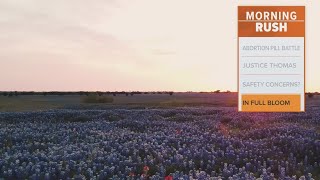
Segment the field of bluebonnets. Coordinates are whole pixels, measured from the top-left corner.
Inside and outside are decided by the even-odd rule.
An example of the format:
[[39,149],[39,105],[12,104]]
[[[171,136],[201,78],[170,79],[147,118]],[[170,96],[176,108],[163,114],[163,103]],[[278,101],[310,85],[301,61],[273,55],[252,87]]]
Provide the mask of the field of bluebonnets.
[[164,108],[138,108],[118,107],[102,109],[97,108],[87,109],[61,109],[38,112],[6,112],[0,113],[0,179],[66,179],[70,178],[79,179],[222,179],[254,179],[258,178],[267,179],[320,179],[320,109],[317,105],[307,108],[306,113],[238,113],[235,107],[186,107]]

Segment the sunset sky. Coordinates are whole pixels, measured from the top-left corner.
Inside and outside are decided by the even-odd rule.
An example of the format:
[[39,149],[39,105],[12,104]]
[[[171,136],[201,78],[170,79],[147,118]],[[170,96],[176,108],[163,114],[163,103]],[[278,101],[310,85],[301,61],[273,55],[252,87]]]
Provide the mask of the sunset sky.
[[115,91],[140,90],[147,91],[162,90],[185,91],[210,91],[218,89],[236,91],[237,87],[237,5],[305,5],[307,14],[306,25],[306,59],[307,91],[320,91],[320,21],[320,1],[286,0],[270,2],[266,0],[244,1],[230,0],[226,1],[204,0],[106,0],[0,0],[0,90],[24,90],[45,91],[56,90],[63,91],[90,90]]

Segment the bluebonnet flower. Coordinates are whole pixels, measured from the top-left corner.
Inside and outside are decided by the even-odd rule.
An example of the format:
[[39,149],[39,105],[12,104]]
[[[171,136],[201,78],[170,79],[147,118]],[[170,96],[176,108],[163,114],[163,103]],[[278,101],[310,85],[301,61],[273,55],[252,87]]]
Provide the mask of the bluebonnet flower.
[[[320,165],[320,135],[316,128],[320,126],[320,109],[313,107],[305,113],[238,113],[235,108],[193,107],[187,108],[157,109],[137,109],[115,108],[103,110],[70,110],[64,109],[42,112],[0,113],[0,178],[10,179],[113,179],[142,179],[146,178],[155,179],[219,179],[272,179],[276,178],[291,179],[315,179],[320,178],[319,174],[314,174]],[[311,127],[306,128],[305,123]]]

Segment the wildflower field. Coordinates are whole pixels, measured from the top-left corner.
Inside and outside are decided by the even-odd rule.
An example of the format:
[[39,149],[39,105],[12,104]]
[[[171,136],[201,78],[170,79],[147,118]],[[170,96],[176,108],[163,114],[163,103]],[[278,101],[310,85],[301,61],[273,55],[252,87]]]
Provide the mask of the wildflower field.
[[[237,107],[220,104],[222,93],[219,102],[215,105],[201,104],[189,106],[185,104],[173,106],[133,106],[121,104],[84,106],[76,103],[57,108],[50,108],[40,111],[0,112],[0,179],[66,179],[70,178],[79,179],[258,179],[320,179],[320,101],[317,96],[312,100],[308,100],[306,113],[237,113]],[[216,102],[214,98],[206,101]],[[166,102],[172,101],[166,98]]]

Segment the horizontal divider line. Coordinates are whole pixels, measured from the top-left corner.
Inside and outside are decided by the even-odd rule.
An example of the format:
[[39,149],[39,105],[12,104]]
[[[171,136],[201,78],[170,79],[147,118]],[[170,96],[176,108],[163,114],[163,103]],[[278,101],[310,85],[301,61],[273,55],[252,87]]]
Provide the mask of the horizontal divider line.
[[303,57],[301,56],[240,56],[243,57],[294,57],[298,58],[299,57]]
[[294,76],[303,75],[301,74],[240,74],[243,75],[289,75]]

